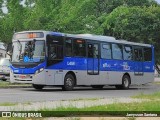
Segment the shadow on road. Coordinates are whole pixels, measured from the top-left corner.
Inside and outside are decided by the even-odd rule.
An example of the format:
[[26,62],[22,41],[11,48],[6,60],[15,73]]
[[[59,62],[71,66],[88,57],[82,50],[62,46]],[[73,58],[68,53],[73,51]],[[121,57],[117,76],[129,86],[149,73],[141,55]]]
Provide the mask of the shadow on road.
[[27,91],[32,91],[37,92],[35,91],[40,92],[71,92],[86,91],[107,91],[105,92],[113,90],[111,91],[131,91],[136,90],[134,91],[139,90],[143,90],[152,89],[155,87],[147,86],[138,86],[132,87],[126,90],[121,90],[114,88],[116,87],[109,87],[111,86],[107,87],[109,86],[105,87],[101,89],[97,89],[90,87],[76,87],[71,91],[64,91],[60,88],[62,87],[45,87],[41,90],[37,90],[33,88],[22,89],[22,90]]

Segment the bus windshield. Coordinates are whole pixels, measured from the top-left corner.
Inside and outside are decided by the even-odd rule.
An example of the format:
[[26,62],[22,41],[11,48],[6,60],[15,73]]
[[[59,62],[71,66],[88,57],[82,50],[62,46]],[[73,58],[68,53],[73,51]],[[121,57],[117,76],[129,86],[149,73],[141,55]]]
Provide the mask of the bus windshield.
[[13,49],[12,60],[10,61],[15,62],[41,62],[45,60],[45,48],[44,41],[33,40],[31,41],[18,41],[13,43]]

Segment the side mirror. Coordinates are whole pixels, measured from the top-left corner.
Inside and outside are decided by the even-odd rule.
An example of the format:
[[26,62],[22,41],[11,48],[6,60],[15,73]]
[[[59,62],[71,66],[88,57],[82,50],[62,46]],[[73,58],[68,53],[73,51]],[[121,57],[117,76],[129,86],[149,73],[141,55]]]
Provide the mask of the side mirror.
[[12,43],[9,43],[7,46],[6,52],[10,57],[12,54]]

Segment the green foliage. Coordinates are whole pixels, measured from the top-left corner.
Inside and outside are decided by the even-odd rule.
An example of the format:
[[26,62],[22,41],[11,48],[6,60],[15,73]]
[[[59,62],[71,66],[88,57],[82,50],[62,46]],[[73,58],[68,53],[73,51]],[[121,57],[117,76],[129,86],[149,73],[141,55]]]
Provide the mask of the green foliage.
[[[108,33],[118,38],[125,39],[127,39],[131,41],[142,42],[148,43],[152,42],[153,37],[156,37],[152,34],[158,31],[154,30],[159,28],[159,25],[158,25],[160,21],[156,18],[159,18],[154,14],[151,13],[151,9],[152,11],[153,7],[144,7],[143,9],[139,7],[126,7],[122,6],[117,8],[108,16],[107,16],[105,21],[103,24],[104,28],[105,28],[109,31]],[[156,12],[158,12],[157,10]]]
[[134,98],[138,98],[145,99],[149,99],[153,100],[160,99],[160,92],[156,92],[152,94],[147,94],[141,93],[138,95],[132,97]]
[[125,6],[121,6],[117,8],[112,12],[112,13],[107,16],[106,17],[105,21],[102,26],[103,27],[105,31],[105,35],[109,35],[114,36],[118,39],[124,39],[135,42],[139,42],[144,43],[151,44],[155,45],[157,59],[159,56],[160,49],[159,46],[160,30],[159,32],[160,26],[160,15],[159,17],[160,11],[160,7],[155,6],[145,7],[142,8],[138,6],[131,7]]
[[[6,5],[8,9],[8,13],[4,14],[0,9],[0,41],[7,43],[11,42],[12,36],[14,31],[33,30],[41,30],[58,31],[68,33],[84,33],[101,34],[110,35],[115,37],[119,39],[124,39],[137,42],[149,43],[156,46],[156,51],[159,51],[158,44],[160,36],[159,30],[160,28],[160,6],[153,0],[45,0],[47,1],[41,0],[25,0],[25,4],[21,5],[21,0],[0,0],[0,7],[4,6],[4,2],[6,1]],[[157,52],[156,55],[158,59],[159,54]]]

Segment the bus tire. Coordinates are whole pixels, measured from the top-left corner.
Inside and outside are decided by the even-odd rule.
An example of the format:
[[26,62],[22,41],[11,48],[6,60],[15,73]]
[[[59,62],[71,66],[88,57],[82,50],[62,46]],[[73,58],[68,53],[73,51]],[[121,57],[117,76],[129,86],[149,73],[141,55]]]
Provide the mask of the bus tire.
[[92,88],[99,89],[101,89],[105,86],[103,85],[91,85]]
[[40,85],[32,84],[33,88],[38,89],[36,90],[41,90],[45,87],[42,85]]
[[122,79],[122,85],[116,85],[115,87],[118,89],[129,89],[130,83],[130,77],[128,75],[124,75]]
[[75,84],[75,80],[73,76],[74,75],[68,74],[67,74],[64,79],[64,85],[62,86],[62,90],[66,91],[70,91],[73,90]]
[[130,83],[130,77],[128,75],[124,75],[122,79],[122,88],[125,89],[129,89]]

